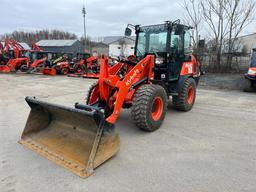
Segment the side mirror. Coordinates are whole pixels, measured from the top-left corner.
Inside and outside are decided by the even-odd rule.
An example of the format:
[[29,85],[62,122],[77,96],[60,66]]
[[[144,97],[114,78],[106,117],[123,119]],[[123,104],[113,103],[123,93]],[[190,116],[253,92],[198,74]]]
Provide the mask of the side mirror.
[[175,35],[182,35],[184,32],[184,27],[182,26],[177,26],[175,30]]
[[198,47],[201,48],[205,48],[205,40],[199,40]]
[[131,36],[132,32],[132,30],[131,29],[127,27],[125,30],[125,36]]

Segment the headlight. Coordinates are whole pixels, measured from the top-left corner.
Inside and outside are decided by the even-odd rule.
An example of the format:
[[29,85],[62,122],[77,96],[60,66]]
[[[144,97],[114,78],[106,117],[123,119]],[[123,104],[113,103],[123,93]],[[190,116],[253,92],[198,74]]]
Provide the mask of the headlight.
[[164,59],[162,58],[156,58],[155,64],[160,65],[164,63]]
[[256,68],[250,68],[248,71],[248,75],[251,75],[256,76]]

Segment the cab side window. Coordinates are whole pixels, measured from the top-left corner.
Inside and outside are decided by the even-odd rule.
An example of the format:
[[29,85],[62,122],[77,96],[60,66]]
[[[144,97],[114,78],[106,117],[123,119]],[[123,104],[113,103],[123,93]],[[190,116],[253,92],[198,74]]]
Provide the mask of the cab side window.
[[184,48],[185,54],[191,54],[193,49],[192,46],[192,44],[191,39],[192,41],[191,36],[191,31],[189,30],[185,32],[184,39]]

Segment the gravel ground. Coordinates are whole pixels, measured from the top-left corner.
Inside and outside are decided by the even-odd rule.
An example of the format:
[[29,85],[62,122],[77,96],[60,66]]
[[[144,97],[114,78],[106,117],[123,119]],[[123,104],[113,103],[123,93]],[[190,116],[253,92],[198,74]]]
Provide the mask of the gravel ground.
[[121,150],[116,156],[95,170],[92,176],[84,180],[48,160],[25,148],[17,143],[20,137],[30,109],[23,99],[28,95],[34,95],[42,99],[71,107],[76,102],[83,102],[88,86],[95,81],[76,78],[60,77],[50,77],[35,75],[12,75],[0,74],[0,140],[1,144],[0,151],[0,192],[28,192],[41,191],[54,192],[58,191],[65,192],[73,191],[78,192],[96,192],[109,191],[113,192],[150,191],[155,192],[159,191],[190,192],[227,192],[256,191],[256,135],[255,118],[256,110],[255,93],[250,94],[239,91],[215,90],[204,89],[204,85],[199,88],[196,103],[192,111],[186,113],[174,111],[170,105],[165,121],[161,128],[152,134],[141,131],[133,124],[128,110],[123,110],[116,125],[121,137]]
[[243,86],[244,74],[214,74],[208,73],[205,75],[201,76],[200,85],[200,87],[207,89],[218,89],[235,90],[243,90]]

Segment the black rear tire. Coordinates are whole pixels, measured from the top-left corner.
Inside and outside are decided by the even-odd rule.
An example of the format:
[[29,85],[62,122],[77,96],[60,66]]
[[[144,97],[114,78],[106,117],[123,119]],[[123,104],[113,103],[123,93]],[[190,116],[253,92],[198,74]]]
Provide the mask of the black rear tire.
[[[131,112],[132,117],[135,123],[140,129],[151,132],[157,130],[161,125],[165,117],[167,108],[167,94],[165,90],[162,86],[158,85],[157,85],[145,84],[147,85],[142,85],[136,92],[133,101]],[[162,103],[160,109],[161,107],[161,111],[158,115],[158,116],[157,120],[153,119],[153,115],[155,108],[154,104],[156,99],[157,99]]]
[[[196,83],[194,79],[192,78],[187,78],[184,83],[183,87],[180,91],[178,95],[179,96],[173,96],[172,100],[174,108],[177,110],[184,111],[186,112],[191,110],[193,107],[195,101],[196,95]],[[194,93],[193,97],[190,103],[188,100],[189,94],[189,89],[193,89]]]
[[252,81],[246,78],[244,78],[243,84],[243,88],[244,92],[253,92]]

